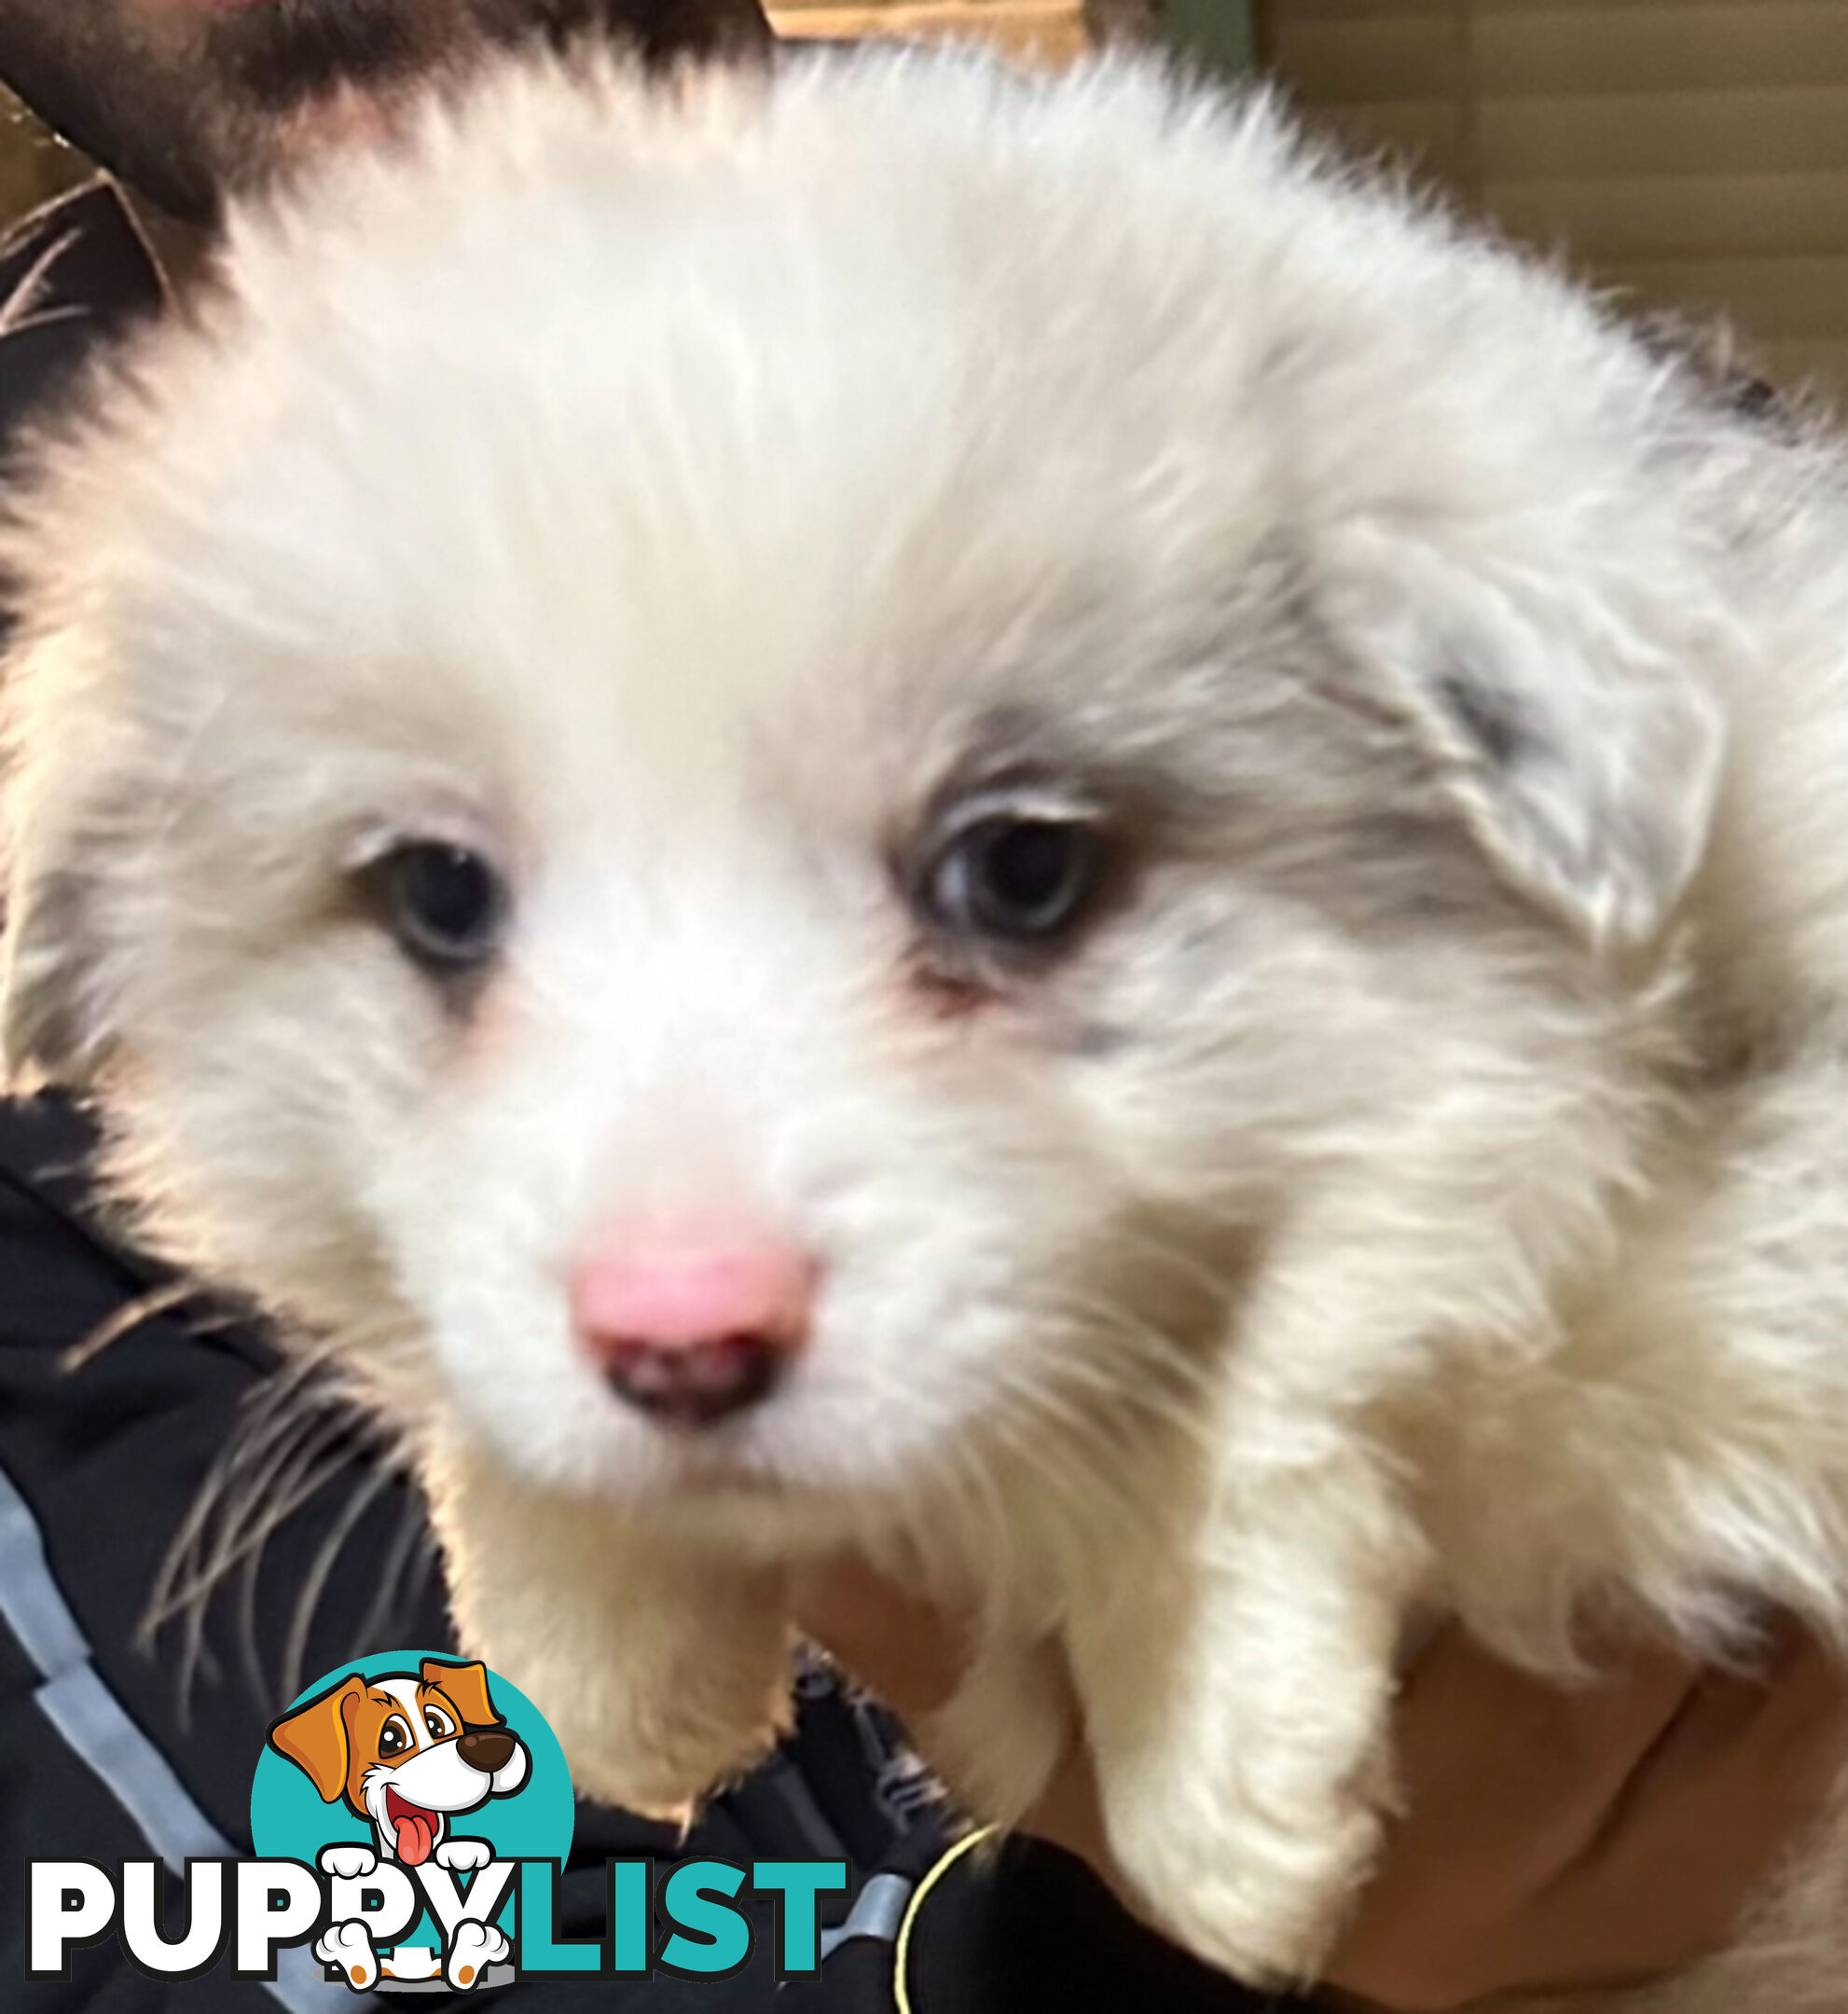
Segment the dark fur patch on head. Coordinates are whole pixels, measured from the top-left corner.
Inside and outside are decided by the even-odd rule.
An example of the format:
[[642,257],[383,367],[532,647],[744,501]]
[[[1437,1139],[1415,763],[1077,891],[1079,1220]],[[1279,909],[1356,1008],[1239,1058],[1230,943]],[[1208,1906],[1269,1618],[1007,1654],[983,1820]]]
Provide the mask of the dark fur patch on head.
[[1738,418],[1772,431],[1787,431],[1800,424],[1803,401],[1774,384],[1764,375],[1759,360],[1731,324],[1715,317],[1698,317],[1684,312],[1664,310],[1643,316],[1634,325],[1638,338],[1650,354],[1679,368],[1710,399]]
[[1448,710],[1496,768],[1511,768],[1531,749],[1531,733],[1518,708],[1510,700],[1473,682],[1466,673],[1454,672],[1440,680],[1437,689]]

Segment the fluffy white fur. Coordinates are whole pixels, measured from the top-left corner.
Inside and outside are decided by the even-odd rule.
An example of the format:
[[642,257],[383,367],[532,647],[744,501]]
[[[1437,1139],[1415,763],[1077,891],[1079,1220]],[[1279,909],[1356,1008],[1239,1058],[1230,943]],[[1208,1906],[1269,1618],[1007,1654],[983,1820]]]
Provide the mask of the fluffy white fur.
[[[1741,1648],[1766,1601],[1842,1633],[1848,1604],[1848,490],[1833,447],[1755,430],[1556,277],[1316,158],[1266,105],[1191,98],[1129,66],[1028,84],[961,57],[819,60],[652,92],[627,75],[517,70],[236,228],[221,299],[142,345],[45,462],[14,543],[30,619],[10,675],[8,1047],[14,1070],[94,1087],[149,1236],[321,1337],[416,1450],[451,1565],[464,1642],[544,1706],[587,1788],[647,1807],[681,1800],[750,1758],[780,1711],[790,1561],[842,1544],[985,1616],[980,1659],[928,1741],[981,1811],[1017,1814],[1059,1749],[1056,1664],[1074,1676],[1117,1853],[1160,1922],[1207,1959],[1263,1979],[1311,1974],[1368,1864],[1391,1784],[1383,1733],[1406,1632],[1441,1610],[1540,1670],[1573,1675],[1575,1621],[1613,1605],[1708,1651]],[[689,1441],[623,1409],[572,1342],[563,1274],[602,1223],[723,1195],[779,1216],[826,1265],[817,1333],[794,1377],[752,1415]],[[931,985],[903,878],[945,796],[1020,779],[1102,807],[1126,862],[1113,903],[1069,954],[962,1000]],[[385,834],[462,834],[506,864],[517,905],[507,955],[465,1012],[448,1010],[345,891],[350,862]],[[1676,2014],[1848,2009],[1848,1819],[1797,1869],[1732,1955],[1662,1996]]]

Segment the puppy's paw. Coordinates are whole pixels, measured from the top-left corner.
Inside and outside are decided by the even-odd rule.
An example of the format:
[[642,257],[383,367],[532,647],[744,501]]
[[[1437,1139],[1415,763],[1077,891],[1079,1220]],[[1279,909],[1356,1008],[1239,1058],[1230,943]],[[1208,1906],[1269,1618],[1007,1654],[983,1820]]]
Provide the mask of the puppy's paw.
[[1112,1854],[1150,1920],[1194,1955],[1262,1992],[1297,1991],[1318,1976],[1354,1893],[1375,1861],[1382,1825],[1376,1812],[1357,1800],[1303,1814],[1303,1822],[1287,1826],[1242,1800],[1190,1810],[1119,1795],[1106,1813]]
[[[338,1968],[351,1990],[361,1992],[369,1991],[378,1981],[379,1966],[368,1928],[363,1921],[350,1920],[332,1924],[313,1945],[313,1954],[324,1964]],[[326,1849],[322,1857],[323,1868],[326,1867],[327,1855],[339,1849]],[[357,1871],[370,1871],[369,1867]]]
[[456,1927],[445,1962],[444,1978],[454,1991],[469,1991],[477,1985],[490,1966],[505,1960],[511,1953],[511,1942],[497,1926],[465,1920]]
[[323,1872],[332,1877],[352,1879],[362,1878],[374,1872],[379,1865],[375,1851],[368,1845],[343,1843],[327,1846],[320,1853],[318,1865]]
[[444,1842],[436,1847],[434,1857],[439,1866],[451,1871],[473,1871],[488,1865],[494,1855],[494,1849],[488,1841],[465,1838],[453,1838]]
[[986,1822],[1014,1824],[1041,1797],[1077,1734],[1055,1652],[1051,1645],[990,1646],[979,1657],[948,1704],[920,1720],[917,1731],[921,1750],[963,1807]]

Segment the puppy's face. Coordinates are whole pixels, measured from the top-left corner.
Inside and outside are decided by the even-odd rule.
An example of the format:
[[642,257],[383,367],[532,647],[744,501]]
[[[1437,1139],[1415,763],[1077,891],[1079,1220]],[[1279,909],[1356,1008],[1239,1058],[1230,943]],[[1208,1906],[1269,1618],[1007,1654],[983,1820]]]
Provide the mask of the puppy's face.
[[[965,1483],[972,1464],[1108,1458],[1109,1432],[1176,1410],[1202,1361],[1236,1336],[1247,1281],[1306,1196],[1383,1180],[1408,1155],[1479,1170],[1532,1151],[1551,1119],[1504,1091],[1519,1066],[1584,1058],[1616,1013],[1593,953],[1651,939],[1697,861],[1717,755],[1710,714],[1682,664],[1703,649],[1701,588],[1648,491],[1644,372],[1576,306],[1370,199],[1324,192],[1262,120],[1175,122],[1145,80],[1018,100],[966,67],[915,64],[789,85],[773,119],[742,84],[683,112],[528,78],[485,101],[427,162],[352,170],[289,225],[245,230],[230,308],[144,357],[142,396],[54,465],[16,702],[10,1034],[16,1056],[108,1085],[129,1173],[166,1243],[326,1329],[407,1427],[484,1441],[524,1477],[577,1492],[860,1492]],[[569,1283],[587,1252],[716,1217],[771,1226],[811,1267],[807,1341],[766,1398],[698,1432],[654,1419],[614,1392],[574,1329]]]

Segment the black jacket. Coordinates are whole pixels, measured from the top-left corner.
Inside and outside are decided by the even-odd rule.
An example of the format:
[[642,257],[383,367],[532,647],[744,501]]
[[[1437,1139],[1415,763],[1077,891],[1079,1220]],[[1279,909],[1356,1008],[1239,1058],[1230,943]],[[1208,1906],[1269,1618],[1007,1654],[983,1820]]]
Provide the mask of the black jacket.
[[[24,1982],[24,1862],[34,1857],[124,1858],[249,1851],[250,1780],[269,1720],[303,1684],[356,1654],[451,1642],[443,1588],[415,1490],[382,1468],[361,1426],[333,1414],[274,1410],[276,1357],[259,1331],[193,1304],[158,1312],[75,1368],[66,1353],[165,1282],[100,1221],[85,1173],[91,1138],[82,1115],[59,1099],[0,1102],[0,2006],[47,2009],[354,2009],[359,1997],[324,1981],[305,1951],[272,1987],[218,1973],[163,1986],[131,1968],[112,1938],[78,1953],[68,1983]],[[766,1923],[747,1969],[726,1980],[517,1984],[494,1995],[513,2014],[629,2007],[665,2014],[776,2008],[786,2014],[1023,2014],[1029,2009],[1252,2014],[1254,2002],[1135,1926],[1081,1864],[1048,1847],[1016,1842],[994,1858],[949,1853],[953,1830],[889,1717],[818,1664],[800,1676],[798,1731],[768,1767],[712,1807],[690,1842],[610,1809],[582,1804],[561,1910],[564,1936],[595,1936],[601,1927],[600,1864],[606,1856],[845,1857],[854,1881],[819,1974],[777,1988]],[[162,308],[162,278],[115,188],[100,181],[28,219],[0,248],[0,444],[9,441],[96,348]],[[211,1593],[143,1629],[151,1593],[206,1480],[229,1469],[248,1479],[268,1462],[273,1489],[297,1500],[260,1547],[238,1553],[239,1526],[222,1516],[201,1528],[193,1566],[230,1554]],[[901,1929],[906,1960],[903,1992],[893,1975]]]

